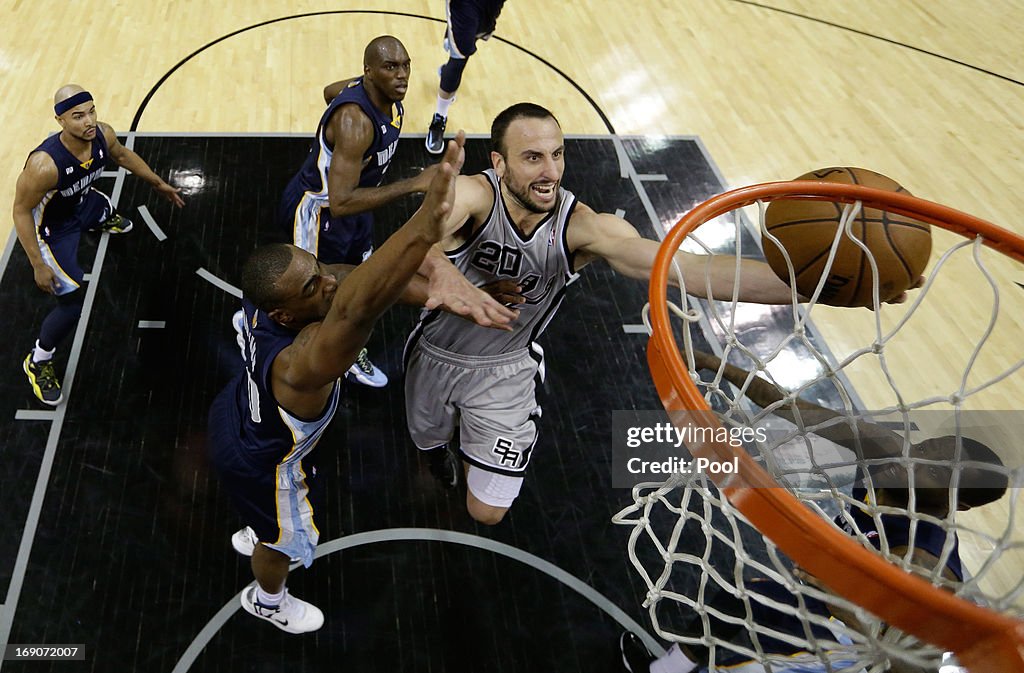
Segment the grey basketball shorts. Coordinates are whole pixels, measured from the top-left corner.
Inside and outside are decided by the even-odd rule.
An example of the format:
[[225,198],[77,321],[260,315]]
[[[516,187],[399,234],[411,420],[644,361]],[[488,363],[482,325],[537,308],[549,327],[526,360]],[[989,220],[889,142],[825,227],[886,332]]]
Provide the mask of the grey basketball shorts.
[[459,428],[459,447],[462,458],[472,465],[491,472],[519,477],[523,476],[537,438],[537,420],[541,413],[535,395],[535,383],[540,363],[537,355],[526,349],[499,356],[475,357],[449,352],[432,345],[421,337],[410,352],[406,373],[406,408],[409,430],[414,443],[421,449],[430,449],[450,442]]

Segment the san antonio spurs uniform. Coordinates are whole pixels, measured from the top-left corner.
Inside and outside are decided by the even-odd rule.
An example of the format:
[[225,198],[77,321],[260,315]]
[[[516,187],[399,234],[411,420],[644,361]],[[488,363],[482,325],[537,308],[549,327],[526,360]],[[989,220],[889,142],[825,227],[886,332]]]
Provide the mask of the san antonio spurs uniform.
[[570,191],[560,189],[556,207],[528,236],[521,233],[512,222],[500,194],[498,178],[491,169],[484,172],[494,191],[494,204],[487,220],[457,249],[447,253],[453,264],[477,287],[501,279],[516,279],[527,302],[518,306],[520,314],[511,333],[482,327],[442,311],[425,311],[406,348],[406,408],[411,438],[420,449],[431,449],[452,441],[456,426],[460,426],[459,451],[470,466],[468,485],[478,500],[496,507],[508,507],[518,494],[537,436],[536,418],[541,414],[535,395],[535,380],[543,380],[543,353],[536,340],[559,308],[567,285],[577,278],[566,242],[566,227],[577,201]]

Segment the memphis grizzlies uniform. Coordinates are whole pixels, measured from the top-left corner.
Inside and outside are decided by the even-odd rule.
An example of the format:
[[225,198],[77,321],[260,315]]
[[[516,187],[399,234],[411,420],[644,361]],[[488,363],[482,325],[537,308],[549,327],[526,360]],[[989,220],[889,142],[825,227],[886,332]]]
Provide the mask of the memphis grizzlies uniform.
[[[831,668],[825,665],[817,655],[812,655],[787,642],[760,633],[758,637],[764,650],[783,657],[772,661],[772,670],[782,673],[824,673],[828,670],[846,670],[855,663],[851,654],[839,646],[826,654]],[[916,533],[911,537],[911,519],[905,514],[880,514],[881,527],[889,547],[913,546],[940,558],[947,534],[939,525],[918,519]],[[797,617],[751,600],[753,623],[769,625],[772,629],[805,639],[803,622]],[[847,510],[857,529],[841,513],[833,522],[851,536],[860,531],[877,550],[881,544],[881,535],[874,517],[857,506],[850,506]],[[754,591],[793,608],[797,607],[797,597],[779,583],[765,580],[761,582],[748,582],[748,586]],[[727,669],[732,673],[760,673],[764,671],[763,663],[749,661],[741,655],[731,654],[718,661],[719,670]],[[834,627],[829,635],[821,625],[811,625],[811,629],[819,641],[832,639],[841,646],[851,646],[853,640]],[[958,540],[954,537],[953,546],[945,565],[960,582],[964,578],[958,548]],[[828,606],[811,596],[803,596],[807,611],[825,618],[830,616]],[[851,496],[859,502],[870,504],[867,488],[855,485]]]
[[[848,649],[854,641],[843,629],[844,625],[832,617],[828,607],[823,601],[808,595],[802,595],[803,609],[829,623],[827,627],[819,622],[806,621],[787,610],[774,607],[766,602],[772,601],[794,610],[800,608],[801,598],[778,582],[763,578],[746,579],[745,584],[750,593],[750,623],[799,639],[808,639],[805,627],[822,649],[813,654],[785,639],[774,637],[770,631],[758,631],[757,640],[761,650],[770,657],[772,671],[778,673],[825,673],[829,671],[864,671],[862,667],[853,668],[857,662]],[[718,657],[716,670],[732,673],[765,673],[765,665],[759,661],[751,661],[749,656],[723,649],[724,654]],[[740,617],[745,617],[745,608],[741,600],[730,597],[734,602],[732,606],[724,608],[724,612]],[[755,649],[747,636],[742,644],[751,649]],[[823,659],[829,662],[830,668],[823,663]]]
[[[446,13],[448,24],[448,31],[446,35],[446,47],[453,58],[466,59],[476,52],[476,43],[478,39],[488,40],[495,29],[497,20],[504,4],[505,0],[449,0],[446,4]],[[449,88],[442,81],[442,88],[446,91],[454,91],[459,87]]]
[[51,135],[32,152],[44,152],[52,158],[57,168],[58,180],[56,187],[48,191],[32,212],[37,240],[44,263],[53,270],[56,276],[56,295],[64,295],[79,288],[85,275],[78,262],[77,253],[81,232],[96,228],[112,214],[113,210],[109,198],[90,186],[102,175],[109,152],[106,139],[99,127],[91,144],[91,156],[83,163],[61,143],[59,134]]
[[[484,172],[494,192],[494,203],[488,218],[459,248],[447,253],[454,265],[476,286],[502,279],[516,279],[526,300],[518,307],[520,314],[510,333],[478,326],[454,315],[439,311],[425,312],[407,345],[406,406],[410,433],[419,449],[431,449],[450,442],[457,424],[460,428],[460,454],[473,468],[517,479],[513,482],[493,480],[493,493],[478,481],[473,494],[484,503],[507,508],[517,494],[537,436],[535,419],[540,414],[535,395],[535,378],[543,378],[542,351],[535,341],[557,311],[567,285],[576,278],[566,240],[566,229],[577,200],[571,193],[561,188],[555,208],[526,236],[511,221],[500,193],[499,181],[492,169]],[[474,488],[472,468],[468,484]]]
[[[937,524],[921,519],[917,520],[916,529],[911,535],[911,520],[909,516],[898,514],[879,514],[879,519],[889,548],[911,546],[929,553],[941,559],[947,536],[947,531]],[[876,549],[880,549],[882,539],[875,518],[858,506],[850,506],[847,511],[858,529],[871,543]],[[953,544],[945,565],[955,577],[957,581],[963,581],[963,570],[959,554],[958,539],[954,533]],[[855,486],[852,491],[853,500],[871,505],[867,488],[862,486]],[[857,535],[853,527],[841,513],[833,522],[850,535]]]
[[320,120],[311,149],[302,167],[285,188],[279,212],[280,224],[289,231],[293,244],[312,253],[325,263],[359,264],[372,252],[373,217],[371,211],[333,219],[330,214],[328,195],[328,173],[334,148],[328,144],[324,134],[329,120],[342,104],[357,104],[374,124],[374,140],[364,155],[358,187],[376,187],[381,184],[396,149],[401,130],[404,111],[401,102],[395,102],[395,116],[381,112],[371,102],[362,83],[362,77],[353,81],[332,100]]
[[210,455],[224,486],[242,517],[264,544],[293,558],[300,558],[306,566],[311,565],[319,534],[312,518],[320,492],[312,453],[337,408],[341,387],[335,382],[328,404],[320,415],[313,419],[297,418],[279,406],[271,391],[271,366],[277,355],[294,341],[296,333],[278,324],[248,301],[243,300],[245,323],[242,336],[245,371],[222,391],[211,406],[209,422]]

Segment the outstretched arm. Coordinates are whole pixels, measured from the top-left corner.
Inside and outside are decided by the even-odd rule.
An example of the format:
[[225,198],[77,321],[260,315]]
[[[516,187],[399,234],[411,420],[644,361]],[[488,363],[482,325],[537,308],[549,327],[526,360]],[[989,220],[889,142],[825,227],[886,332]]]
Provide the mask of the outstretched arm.
[[166,182],[155,173],[138,154],[122,145],[118,140],[115,132],[108,124],[100,122],[99,126],[107,142],[111,158],[119,165],[150,184],[159,195],[179,208],[185,205],[180,195],[181,189],[173,187]]
[[[854,428],[847,422],[839,422],[829,426],[815,429],[813,433],[853,450],[860,459],[889,458],[902,455],[904,439],[899,434],[876,424],[856,419]],[[695,367],[717,371],[721,370],[723,378],[739,388],[746,386],[746,397],[763,408],[767,407],[785,398],[785,393],[771,382],[757,376],[751,377],[749,371],[729,363],[723,364],[720,358],[711,354],[694,350]],[[842,415],[805,399],[795,398],[794,403],[805,425],[817,425]],[[791,406],[784,405],[776,409],[773,413],[791,422],[797,422],[796,413]]]
[[373,121],[355,104],[346,104],[338,108],[331,116],[325,130],[325,137],[334,147],[328,173],[328,197],[331,216],[339,217],[373,210],[408,194],[425,192],[439,169],[437,163],[428,167],[415,177],[374,187],[359,187],[359,181],[363,166],[363,156],[370,147],[374,138]]
[[[659,246],[658,241],[642,238],[632,225],[615,215],[598,213],[581,203],[572,217],[567,234],[570,249],[577,253],[578,268],[598,258],[606,260],[616,271],[626,276],[641,280],[649,280]],[[727,255],[700,255],[679,251],[675,255],[688,293],[700,297],[707,297],[707,285],[710,278],[711,298],[724,301],[732,300],[735,275],[735,258]],[[739,301],[769,304],[788,304],[791,300],[791,291],[788,285],[778,278],[766,263],[750,259],[742,259],[739,293]],[[670,272],[669,283],[679,285],[675,274]]]
[[421,206],[407,223],[389,237],[376,253],[349,273],[338,287],[325,319],[304,328],[293,343],[282,351],[274,361],[271,372],[273,391],[281,405],[293,413],[319,413],[332,383],[346,372],[367,340],[374,324],[387,308],[399,298],[416,272],[431,246],[439,241],[455,194],[455,177],[463,162],[464,134],[460,134],[450,142],[437,174]]
[[[435,281],[422,274],[422,268],[410,281],[397,302],[414,306],[425,306],[429,308],[437,308],[464,318],[481,326],[508,331],[512,329],[510,324],[519,314],[506,306],[523,303],[526,299],[520,294],[521,288],[511,279],[500,280],[477,288],[471,284],[445,259],[448,264],[477,297],[470,297],[464,300],[454,297],[440,303],[431,302],[431,298],[438,295],[438,291],[431,289]],[[356,266],[345,264],[325,265],[325,269],[331,272],[340,284]],[[461,290],[458,297],[462,297]]]

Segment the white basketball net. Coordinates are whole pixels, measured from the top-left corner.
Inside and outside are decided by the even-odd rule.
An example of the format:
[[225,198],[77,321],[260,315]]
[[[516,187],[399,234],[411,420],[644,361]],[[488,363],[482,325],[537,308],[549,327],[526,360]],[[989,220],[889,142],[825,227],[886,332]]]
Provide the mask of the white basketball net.
[[[1011,406],[1024,398],[1024,360],[1001,344],[1020,343],[1019,328],[1012,320],[1024,314],[1024,291],[1012,281],[1020,265],[972,241],[935,229],[934,249],[946,251],[928,268],[926,286],[911,293],[910,301],[875,311],[817,306],[821,284],[809,303],[774,308],[731,302],[705,302],[703,312],[688,308],[685,296],[669,309],[682,320],[676,335],[694,380],[725,426],[775,427],[770,441],[747,447],[752,456],[807,507],[830,523],[838,514],[866,549],[876,549],[847,512],[858,507],[877,522],[882,513],[908,516],[913,537],[921,520],[942,526],[946,539],[936,564],[924,568],[911,564],[910,553],[894,555],[880,525],[879,553],[887,559],[967,599],[1019,617],[1024,613],[1024,538],[1015,519],[1024,509],[1018,497],[1024,481],[1024,427],[1013,428]],[[711,670],[745,661],[757,662],[766,671],[792,670],[796,662],[813,663],[820,671],[886,671],[898,661],[936,672],[946,657],[944,673],[957,670],[942,651],[891,628],[863,609],[795,577],[792,562],[725,500],[704,474],[676,475],[662,483],[643,483],[633,489],[633,503],[615,516],[614,522],[631,527],[628,550],[631,561],[648,587],[645,603],[655,630],[666,641],[708,648]],[[887,419],[889,427],[915,443],[930,436],[957,435],[985,442],[1000,455],[1010,487],[1002,500],[970,512],[939,518],[918,512],[913,497],[905,508],[875,506],[855,501],[850,494],[858,469],[869,467],[854,452],[822,440],[812,430],[862,416],[864,407],[849,381],[876,381],[871,420]],[[683,243],[686,251],[733,257],[756,254],[748,237],[744,251],[742,218],[735,211],[703,225]],[[702,323],[718,356],[751,372],[744,385],[729,384],[719,371],[694,371],[694,328]],[[828,421],[789,416],[793,423],[778,421],[777,412],[791,409],[794,396],[815,397],[824,392],[840,402],[832,407],[841,417]],[[844,320],[843,336],[860,332],[860,345],[829,353],[809,328],[812,315]],[[787,392],[786,398],[762,410],[745,395],[755,374]],[[966,576],[963,584],[945,580],[942,573],[957,535]],[[920,360],[919,340],[949,339],[948,358],[941,362]],[[793,329],[774,336],[762,326],[789,316]],[[911,455],[908,441],[901,455],[886,460],[909,468],[921,461]],[[764,594],[765,580],[781,587],[788,600]],[[848,205],[842,219],[848,226],[861,204]],[[763,233],[765,203],[758,202],[756,215]],[[939,325],[950,325],[951,336],[934,334]],[[965,312],[962,295],[966,286],[971,306]],[[971,414],[991,412],[981,423]],[[736,265],[735,287],[739,287],[741,269]],[[830,618],[830,613],[846,618],[847,624]],[[870,473],[864,482],[873,496]],[[781,616],[795,617],[796,628]],[[686,288],[676,268],[677,283]]]

